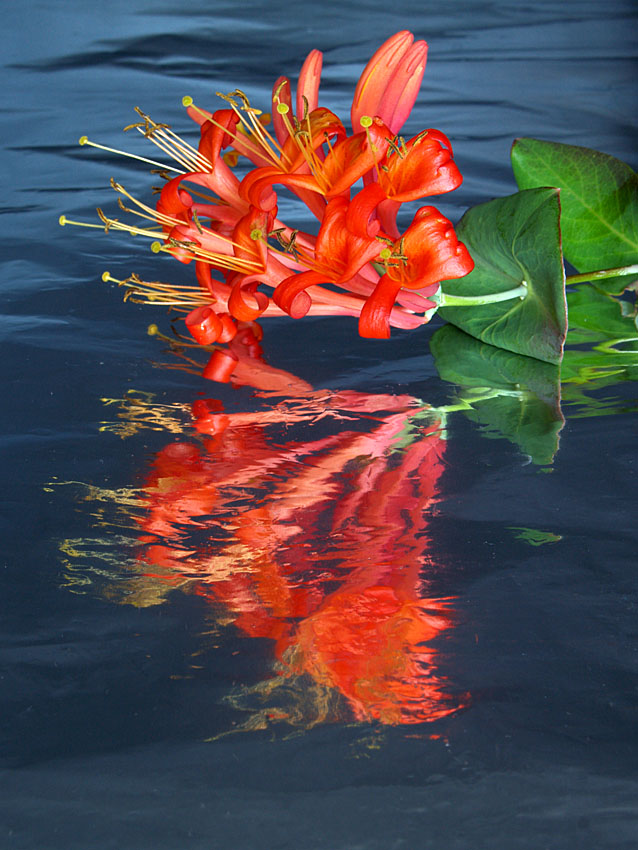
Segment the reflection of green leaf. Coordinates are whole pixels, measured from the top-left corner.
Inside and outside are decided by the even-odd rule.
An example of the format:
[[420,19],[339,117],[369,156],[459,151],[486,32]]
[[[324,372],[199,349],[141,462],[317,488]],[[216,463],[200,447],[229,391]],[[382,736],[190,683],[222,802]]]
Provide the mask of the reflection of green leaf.
[[610,385],[626,380],[638,380],[638,349],[605,349],[601,351],[576,350],[565,351],[561,374],[562,383],[590,384],[597,378],[613,378],[598,386]]
[[491,201],[468,210],[457,227],[457,235],[467,246],[475,262],[475,269],[463,279],[444,282],[444,291],[452,295],[477,296],[513,289],[524,281],[529,287],[525,298],[478,306],[458,307],[442,307],[439,311],[443,318],[475,337],[494,346],[552,363],[560,362],[566,327],[566,311],[564,287],[564,273],[560,244],[558,192],[554,189],[532,189]]
[[470,419],[484,426],[486,436],[505,437],[515,444],[537,464],[551,463],[558,446],[558,434],[564,421],[560,411],[559,396],[559,370],[556,366],[494,347],[476,339],[447,324],[433,335],[430,344],[436,367],[442,379],[453,382],[473,391],[462,395],[462,408]]
[[[512,163],[517,183],[521,189],[552,186],[561,188],[563,250],[566,258],[580,272],[623,266],[638,262],[638,175],[627,165],[614,157],[586,148],[525,138],[515,140],[512,150]],[[599,281],[595,285],[605,291],[619,293],[633,282],[629,277]]]
[[510,530],[520,532],[514,536],[534,546],[539,546],[548,543],[559,542],[563,537],[550,532],[544,532],[536,529],[524,527],[509,527]]
[[[638,380],[638,331],[634,316],[623,315],[622,307],[634,309],[632,303],[620,301],[588,285],[581,285],[568,295],[570,326],[567,343],[581,348],[569,348],[565,351],[561,371],[561,380],[564,386],[581,386],[590,391],[625,381]],[[611,412],[609,404],[589,398],[582,391],[568,390],[564,393],[566,400],[586,405],[589,415]],[[582,348],[587,343],[591,348]]]
[[627,339],[633,336],[638,337],[638,330],[634,317],[623,315],[622,308],[625,304],[628,307],[633,306],[628,302],[619,301],[608,295],[600,292],[589,284],[576,286],[567,296],[570,330],[566,341],[572,345],[580,342],[599,341],[605,338]]

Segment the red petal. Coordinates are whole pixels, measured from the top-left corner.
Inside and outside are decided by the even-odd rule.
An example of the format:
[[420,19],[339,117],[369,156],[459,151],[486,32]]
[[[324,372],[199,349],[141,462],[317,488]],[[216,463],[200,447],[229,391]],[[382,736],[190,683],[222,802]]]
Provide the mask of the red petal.
[[383,187],[387,197],[399,202],[417,200],[425,196],[451,191],[461,185],[462,177],[453,159],[450,142],[444,134],[436,130],[428,129],[427,135],[419,134],[401,147],[401,154],[391,150],[385,157],[384,164],[387,170],[381,169],[379,173],[379,183]]
[[301,318],[307,314],[312,304],[312,300],[305,290],[310,286],[326,282],[326,277],[315,271],[308,271],[292,275],[282,281],[275,289],[272,296],[274,302],[285,312],[294,318]]
[[228,313],[222,313],[217,315],[222,323],[222,330],[217,341],[221,343],[226,343],[233,339],[237,332],[237,326],[232,316]]
[[452,223],[435,208],[428,206],[419,209],[399,243],[395,243],[395,248],[401,246],[407,260],[386,268],[386,276],[394,280],[401,286],[411,289],[421,289],[445,279],[463,277],[473,269],[474,263],[465,246],[457,240]]
[[377,117],[366,131],[358,132],[337,142],[326,157],[322,171],[329,184],[328,197],[333,197],[349,190],[354,183],[374,168],[382,161],[388,147],[388,141],[392,134],[384,124]]
[[232,109],[222,109],[213,113],[212,120],[202,124],[199,148],[199,153],[206,157],[214,168],[219,158],[221,149],[227,147],[232,144],[236,134],[236,128],[240,118]]
[[373,237],[377,235],[380,229],[380,224],[375,214],[376,209],[380,202],[386,199],[386,195],[382,187],[376,182],[372,182],[355,195],[349,205],[346,218],[346,225],[351,232],[360,237]]
[[374,290],[367,300],[361,312],[359,320],[359,333],[361,337],[385,339],[390,337],[390,314],[395,302],[396,297],[401,285],[388,278],[387,274],[381,277]]
[[288,78],[281,76],[275,82],[273,88],[272,111],[272,119],[275,132],[277,139],[282,146],[290,136],[282,115],[277,110],[278,103],[275,100],[275,93],[278,93],[279,102],[288,106],[290,111],[292,107],[290,83]]
[[217,341],[222,330],[222,323],[215,312],[209,306],[202,306],[193,310],[186,316],[185,321],[187,328],[197,343],[204,345],[208,345]]
[[260,277],[237,275],[226,281],[233,286],[228,301],[228,308],[233,317],[240,321],[251,322],[260,316],[267,308],[269,304],[269,298],[265,293],[258,291],[257,287],[261,281]]
[[304,96],[307,103],[307,111],[311,112],[318,108],[318,93],[320,82],[323,55],[320,51],[315,49],[309,53],[301,69],[298,80],[296,96],[296,112],[298,120],[302,120],[305,111]]

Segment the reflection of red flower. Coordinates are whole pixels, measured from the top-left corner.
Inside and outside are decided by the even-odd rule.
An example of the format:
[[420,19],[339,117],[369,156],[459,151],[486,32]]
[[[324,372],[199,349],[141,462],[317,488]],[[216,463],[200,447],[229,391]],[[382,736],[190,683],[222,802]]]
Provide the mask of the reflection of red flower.
[[[273,640],[281,676],[310,675],[318,684],[341,693],[355,718],[393,724],[421,722],[444,716],[461,707],[436,671],[437,650],[431,641],[453,626],[452,600],[430,599],[423,592],[422,570],[430,563],[424,517],[435,497],[445,440],[427,409],[408,396],[376,396],[347,391],[336,394],[309,390],[302,396],[278,403],[263,412],[226,414],[218,401],[198,400],[193,406],[194,424],[204,443],[176,442],[158,453],[145,489],[147,509],[143,519],[140,556],[148,573],[179,584],[190,578],[198,593],[228,608],[236,627],[249,636]],[[339,421],[339,430],[325,428],[319,438],[300,437],[303,431],[331,417]],[[297,440],[284,442],[271,436],[283,426],[296,428]]]
[[432,672],[437,650],[426,645],[453,624],[446,603],[441,600],[401,598],[391,585],[373,586],[337,591],[329,597],[319,610],[300,623],[294,639],[302,651],[298,656],[298,672],[305,672],[321,683],[339,689],[346,697],[357,719],[362,720],[375,719],[387,724],[401,724],[431,721],[447,715],[460,706],[444,690],[444,683]]

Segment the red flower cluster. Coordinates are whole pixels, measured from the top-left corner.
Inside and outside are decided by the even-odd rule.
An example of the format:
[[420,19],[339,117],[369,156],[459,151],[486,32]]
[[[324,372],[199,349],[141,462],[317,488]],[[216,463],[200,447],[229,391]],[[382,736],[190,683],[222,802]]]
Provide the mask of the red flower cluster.
[[[390,327],[414,328],[428,321],[438,304],[431,298],[438,292],[441,280],[462,277],[472,270],[473,262],[465,246],[457,240],[452,224],[433,206],[421,206],[403,234],[397,229],[397,213],[402,203],[453,190],[462,182],[448,138],[438,130],[428,129],[407,140],[398,135],[414,104],[425,68],[427,45],[403,30],[386,41],[369,61],[356,87],[351,112],[352,134],[332,111],[317,105],[323,54],[314,49],[301,68],[293,110],[290,80],[279,77],[273,88],[271,117],[254,108],[241,90],[222,96],[226,106],[210,114],[185,98],[188,113],[201,127],[198,150],[143,114],[144,124],[134,125],[181,164],[180,174],[164,184],[155,211],[135,200],[116,182],[113,187],[136,203],[138,214],[156,220],[164,239],[153,246],[188,264],[194,260],[199,289],[186,291],[160,284],[147,284],[134,277],[126,282],[138,297],[192,307],[185,320],[193,339],[204,345],[232,340],[239,322],[251,322],[262,316],[350,315],[358,318],[360,336],[382,338],[390,336]],[[278,218],[278,186],[293,192],[320,222],[317,235],[295,230]],[[157,230],[144,231],[104,217],[107,226],[158,237]],[[240,156],[252,162],[252,169],[235,171]]]

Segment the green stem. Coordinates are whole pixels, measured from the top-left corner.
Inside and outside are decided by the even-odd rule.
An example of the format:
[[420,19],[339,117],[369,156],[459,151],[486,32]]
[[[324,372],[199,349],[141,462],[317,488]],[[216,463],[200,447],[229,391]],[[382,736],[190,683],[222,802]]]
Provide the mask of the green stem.
[[634,275],[638,275],[638,264],[631,265],[617,268],[594,271],[568,276],[566,278],[566,285],[584,282],[599,280],[621,276]]
[[439,307],[458,306],[467,306],[484,305],[518,298],[522,300],[526,297],[528,290],[528,285],[524,280],[520,285],[510,290],[494,293],[490,293],[482,295],[470,296],[453,295],[440,290],[438,294],[434,296],[430,296],[430,300],[438,302]]

